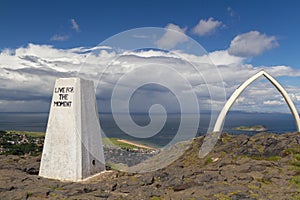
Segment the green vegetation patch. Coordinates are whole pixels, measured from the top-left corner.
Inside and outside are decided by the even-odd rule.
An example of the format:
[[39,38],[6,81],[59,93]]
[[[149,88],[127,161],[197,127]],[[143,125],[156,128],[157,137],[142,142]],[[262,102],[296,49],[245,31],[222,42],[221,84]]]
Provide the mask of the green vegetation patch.
[[262,179],[257,179],[257,181],[261,183],[265,184],[269,185],[267,184],[271,184],[271,181],[265,178],[260,178]]
[[47,187],[53,190],[64,190],[62,188],[57,185],[55,186],[49,186]]
[[209,164],[213,162],[213,159],[210,157],[208,157],[205,161],[205,165]]
[[4,133],[11,134],[24,135],[32,137],[45,137],[45,133],[43,132],[38,132],[22,131],[8,130]]
[[120,142],[118,138],[103,138],[102,141],[104,145],[113,145],[121,148],[128,149],[143,149],[145,148],[138,147],[134,145],[125,143],[121,141]]
[[283,150],[282,154],[283,153],[285,155],[295,154],[299,154],[300,156],[300,147],[296,147],[294,148],[290,148]]
[[280,156],[276,156],[264,157],[251,156],[247,156],[250,158],[256,160],[260,160],[273,161],[277,161],[281,159],[281,157]]
[[291,183],[297,186],[299,193],[300,191],[300,175],[296,175],[298,176],[294,176],[291,180]]
[[31,155],[35,156],[39,155],[42,151],[42,147],[38,147],[36,144],[27,143],[23,144],[4,144],[3,147],[10,150],[0,153],[0,154],[7,155],[22,155],[30,153]]
[[294,154],[293,156],[293,160],[292,160],[288,163],[296,168],[294,170],[298,172],[299,170],[300,172],[300,154]]
[[223,136],[222,134],[221,141],[224,143],[226,143],[230,141],[232,137],[232,135],[228,134],[224,134]]
[[230,200],[230,196],[225,194],[219,193],[221,194],[215,194],[214,197],[215,197],[219,200]]
[[300,155],[298,149],[300,149],[300,148],[292,148],[294,149],[289,149],[288,153],[294,154],[293,155],[293,156],[292,160],[288,163],[293,166],[292,167],[291,169],[295,171],[296,173],[296,175],[292,177],[290,181],[291,181],[292,184],[296,185],[300,193],[300,174],[299,176],[300,170]]
[[151,200],[161,200],[161,198],[157,196],[153,196],[152,198],[151,196]]
[[[13,131],[1,131],[0,138],[0,154],[5,155],[20,155],[29,154],[35,156],[39,155],[42,151],[43,141],[44,139],[44,134],[42,133],[33,132]],[[39,136],[43,135],[42,137]]]
[[300,154],[295,154],[294,157],[297,161],[300,161]]
[[296,167],[300,167],[300,161],[291,161],[290,164]]
[[300,175],[296,176],[295,175],[292,179],[293,182],[300,187]]

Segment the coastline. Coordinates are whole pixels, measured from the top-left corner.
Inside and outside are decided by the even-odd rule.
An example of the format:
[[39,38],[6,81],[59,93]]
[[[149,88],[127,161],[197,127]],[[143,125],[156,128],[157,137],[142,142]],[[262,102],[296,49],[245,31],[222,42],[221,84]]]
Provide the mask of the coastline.
[[140,148],[152,150],[156,150],[156,148],[142,144],[135,142],[124,139],[117,139],[117,141],[123,143],[135,146]]
[[[1,133],[6,134],[8,134],[8,136],[12,136],[12,143],[23,143],[24,137],[40,138],[42,143],[45,137],[45,133],[41,132],[25,131],[7,130],[3,130],[5,131],[1,131]],[[147,145],[143,144],[133,141],[125,139],[113,138],[107,138],[109,141],[115,145],[120,147],[126,145],[130,145],[134,148],[139,148],[149,150],[157,150],[157,148]],[[20,136],[22,138],[14,138],[14,135]],[[105,146],[105,142],[106,143],[104,138],[102,138]],[[28,141],[27,138],[26,141]]]

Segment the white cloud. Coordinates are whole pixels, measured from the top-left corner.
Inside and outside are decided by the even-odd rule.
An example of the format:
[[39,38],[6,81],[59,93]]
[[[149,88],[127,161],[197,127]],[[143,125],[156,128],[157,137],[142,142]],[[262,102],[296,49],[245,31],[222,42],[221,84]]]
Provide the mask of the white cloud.
[[218,27],[220,27],[222,24],[222,22],[217,20],[214,20],[212,17],[207,20],[205,20],[201,19],[197,25],[193,28],[192,32],[200,36],[208,35],[216,31]]
[[69,39],[69,35],[60,35],[56,34],[54,35],[49,39],[52,41],[65,41]]
[[175,47],[178,44],[188,41],[188,39],[186,35],[184,34],[186,30],[186,28],[181,28],[177,25],[173,24],[169,24],[164,28],[166,28],[166,32],[165,33],[156,43],[156,46],[157,44],[158,48],[167,49],[171,49]]
[[[209,108],[209,103],[213,103],[213,108],[220,108],[225,102],[224,91],[225,89],[227,99],[241,83],[258,71],[263,68],[274,77],[300,76],[300,72],[288,66],[281,65],[257,67],[250,64],[245,64],[243,58],[230,55],[226,50],[212,52],[205,56],[198,56],[177,52],[173,54],[163,51],[148,50],[118,54],[109,47],[105,46],[89,48],[80,47],[71,49],[58,49],[48,45],[38,45],[30,44],[26,47],[21,47],[17,49],[7,49],[0,52],[0,106],[0,111],[19,111],[23,110],[30,111],[31,106],[34,111],[47,111],[55,79],[61,77],[70,77],[78,75],[96,81],[101,77],[98,86],[97,95],[102,105],[101,110],[110,108],[109,103],[112,90],[123,75],[130,75],[131,79],[121,87],[131,87],[135,84],[141,84],[145,77],[158,81],[163,80],[170,83],[176,94],[184,95],[188,91],[195,92],[199,100],[201,108]],[[282,100],[282,95],[263,77],[248,87],[234,106],[232,110],[263,111],[270,111],[276,107],[276,111],[288,112],[288,108]],[[139,102],[139,109],[143,109],[143,103],[156,100],[163,104],[170,104],[170,98],[174,98],[167,89],[151,86],[141,90]],[[300,108],[300,89],[294,86],[283,85],[296,103],[296,107]],[[190,85],[183,84],[179,79],[168,71],[168,67],[172,67],[175,71],[187,80]],[[167,105],[167,108],[176,110],[175,104]],[[179,57],[187,59],[194,65],[192,66]],[[136,70],[145,65],[145,70],[141,71]],[[275,105],[276,101],[284,103]],[[218,72],[223,76],[221,80]],[[209,99],[212,94],[214,99]],[[153,71],[152,66],[157,67]],[[31,102],[37,102],[38,106]],[[217,66],[213,65],[211,59]]]
[[229,54],[236,56],[243,57],[250,57],[259,55],[266,51],[276,47],[279,45],[275,36],[268,36],[257,31],[249,31],[251,32],[244,33],[236,36],[231,42],[230,47],[228,50]]
[[228,51],[224,50],[222,51],[216,51],[209,53],[209,57],[215,65],[223,65],[238,64],[242,63],[245,59],[241,57],[235,56],[229,54]]
[[266,105],[272,105],[270,106],[278,105],[282,105],[285,103],[283,101],[277,100],[266,100],[268,101],[264,101],[263,104]]
[[300,70],[296,70],[292,68],[289,66],[277,65],[279,66],[271,66],[267,67],[267,71],[271,74],[275,74],[277,76],[289,76],[293,77],[296,76],[300,76]]
[[77,32],[79,32],[80,31],[78,23],[74,20],[76,19],[72,19],[70,20],[72,25],[72,29],[73,29]]
[[[62,77],[73,77],[78,75],[79,70],[85,70],[82,68],[87,67],[94,66],[94,71],[98,72],[99,66],[98,64],[102,65],[99,59],[104,62],[103,66],[107,65],[113,55],[108,55],[100,51],[98,55],[90,55],[88,61],[86,58],[89,53],[90,52],[84,53],[88,48],[68,49],[57,49],[47,45],[38,45],[30,44],[26,47],[21,47],[14,50],[5,50],[0,53],[0,100],[3,104],[0,104],[0,111],[9,111],[9,107],[14,112],[23,111],[41,111],[43,112],[48,111],[48,107],[43,105],[49,105],[49,101],[51,100],[51,95],[55,79]],[[35,106],[29,107],[35,104],[32,102],[39,102],[41,101],[44,103],[39,103]],[[86,65],[81,66],[82,62]]]

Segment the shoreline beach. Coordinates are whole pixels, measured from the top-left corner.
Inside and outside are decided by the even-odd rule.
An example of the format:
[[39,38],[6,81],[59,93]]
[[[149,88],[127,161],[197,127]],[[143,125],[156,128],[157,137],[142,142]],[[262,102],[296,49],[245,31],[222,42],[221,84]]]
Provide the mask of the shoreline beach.
[[131,145],[141,148],[153,150],[157,149],[156,148],[142,144],[135,142],[124,139],[117,139],[118,142],[120,142]]

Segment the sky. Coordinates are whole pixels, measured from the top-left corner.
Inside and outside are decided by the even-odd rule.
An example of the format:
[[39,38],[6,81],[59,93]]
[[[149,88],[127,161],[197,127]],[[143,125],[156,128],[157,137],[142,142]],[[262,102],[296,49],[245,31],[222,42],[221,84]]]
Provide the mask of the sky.
[[[116,1],[42,1],[30,0],[24,1],[0,0],[0,112],[48,112],[55,78],[81,76],[95,80],[96,92],[100,110],[104,112],[111,112],[113,90],[117,84],[122,88],[116,98],[119,111],[125,112],[125,104],[129,104],[130,109],[136,112],[146,111],[154,104],[162,104],[168,112],[178,112],[181,103],[191,105],[191,101],[183,98],[185,96],[196,97],[198,101],[197,107],[187,105],[186,112],[192,112],[198,109],[220,109],[225,102],[240,84],[259,70],[263,69],[273,76],[286,89],[299,111],[300,109],[300,47],[299,40],[300,30],[299,1],[225,1]],[[263,78],[256,81],[244,91],[232,109],[253,112],[290,112],[279,92],[267,81]],[[138,89],[131,93],[125,89],[129,87]],[[132,94],[131,100],[126,99],[128,93]],[[146,81],[149,85],[143,85]]]

